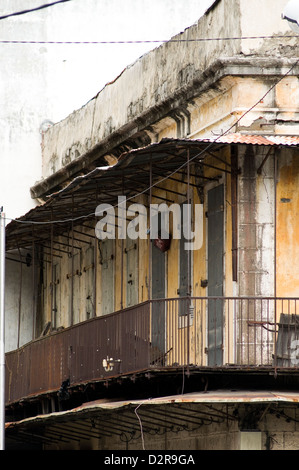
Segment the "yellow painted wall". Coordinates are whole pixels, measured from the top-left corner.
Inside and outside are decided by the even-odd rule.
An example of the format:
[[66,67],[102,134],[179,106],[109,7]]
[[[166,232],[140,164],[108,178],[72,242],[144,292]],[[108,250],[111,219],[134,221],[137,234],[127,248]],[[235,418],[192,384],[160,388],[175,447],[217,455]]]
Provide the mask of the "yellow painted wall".
[[299,201],[299,194],[298,190],[299,184],[299,151],[292,150],[292,156],[285,153],[279,156],[279,171],[277,187],[277,289],[277,296],[299,297]]

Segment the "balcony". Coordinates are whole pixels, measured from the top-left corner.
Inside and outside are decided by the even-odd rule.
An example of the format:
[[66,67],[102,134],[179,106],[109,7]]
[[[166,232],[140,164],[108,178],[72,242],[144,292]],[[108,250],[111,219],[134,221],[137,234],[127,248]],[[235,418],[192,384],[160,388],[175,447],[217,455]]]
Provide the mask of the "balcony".
[[11,404],[22,399],[58,391],[63,383],[67,383],[71,386],[106,380],[153,369],[161,371],[181,368],[210,370],[225,369],[238,370],[252,368],[264,368],[271,371],[279,369],[294,371],[299,370],[299,347],[299,319],[298,315],[299,299],[293,298],[265,298],[191,297],[153,300],[102,317],[98,317],[37,339],[12,352],[6,353],[6,403]]

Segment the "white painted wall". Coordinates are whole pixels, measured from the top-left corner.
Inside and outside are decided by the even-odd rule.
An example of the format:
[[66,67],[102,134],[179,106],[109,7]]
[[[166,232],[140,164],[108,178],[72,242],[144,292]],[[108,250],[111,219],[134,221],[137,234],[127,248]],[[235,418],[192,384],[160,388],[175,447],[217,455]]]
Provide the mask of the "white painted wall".
[[[20,216],[33,207],[34,203],[30,196],[29,189],[41,176],[41,140],[40,129],[43,122],[49,120],[53,122],[59,121],[84,104],[103,88],[106,83],[114,79],[126,66],[157,45],[152,43],[142,44],[76,45],[22,44],[0,44],[0,140],[1,144],[0,157],[1,168],[0,175],[0,205],[4,206],[6,216],[12,218]],[[74,41],[166,40],[198,20],[213,0],[73,0],[43,10],[5,19],[0,21],[0,40]],[[2,0],[0,6],[0,16],[14,12],[37,7],[46,2],[39,0]]]

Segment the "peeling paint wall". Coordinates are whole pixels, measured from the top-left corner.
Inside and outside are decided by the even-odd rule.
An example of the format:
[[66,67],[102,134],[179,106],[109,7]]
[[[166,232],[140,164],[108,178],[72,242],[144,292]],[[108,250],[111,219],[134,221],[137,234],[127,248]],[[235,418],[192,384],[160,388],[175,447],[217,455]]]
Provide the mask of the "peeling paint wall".
[[298,150],[292,152],[286,149],[281,149],[278,154],[277,210],[277,296],[299,297],[299,249],[298,242],[299,220],[299,197],[298,193],[299,175],[299,158]]
[[274,170],[273,157],[272,153],[263,167],[261,174],[258,174],[258,170],[269,150],[268,148],[261,148],[258,146],[247,148],[239,161],[241,166],[241,173],[239,177],[239,270],[240,281],[238,294],[242,296],[263,296],[265,297],[274,295]]
[[[188,137],[195,138],[218,136],[230,127],[232,132],[259,134],[298,135],[299,131],[298,123],[299,85],[297,77],[287,77],[280,81],[269,94],[268,90],[273,86],[273,81],[266,77],[242,77],[230,77],[222,81],[217,93],[215,91],[204,94],[199,98],[195,99],[190,107],[191,117],[191,130]],[[267,94],[263,100],[259,101],[267,92]]]
[[[275,245],[274,241],[275,227],[274,161],[273,150],[256,146],[244,149],[239,160],[241,171],[239,178],[239,199],[238,203],[239,219],[239,273],[238,296],[269,297],[275,296]],[[237,313],[240,345],[237,345],[237,363],[252,361],[265,362],[270,353],[268,346],[273,350],[274,346],[269,341],[266,330],[254,323],[256,320],[268,322],[274,321],[275,313],[273,304],[268,305],[266,301],[249,305],[249,315],[245,319],[241,310]],[[250,327],[249,319],[253,322]],[[268,344],[264,349],[263,344]],[[257,349],[256,344],[261,345]]]

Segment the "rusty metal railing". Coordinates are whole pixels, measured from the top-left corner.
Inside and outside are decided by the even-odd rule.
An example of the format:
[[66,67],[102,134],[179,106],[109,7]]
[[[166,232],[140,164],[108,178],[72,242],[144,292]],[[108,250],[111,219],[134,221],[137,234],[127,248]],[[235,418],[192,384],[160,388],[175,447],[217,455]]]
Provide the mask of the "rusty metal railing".
[[152,309],[159,305],[160,314],[164,314],[165,334],[164,346],[159,355],[163,360],[160,364],[165,366],[177,365],[220,366],[261,366],[291,368],[299,367],[299,298],[246,297],[191,297],[182,299],[177,298],[152,300]]
[[188,297],[153,300],[101,317],[97,317],[33,341],[19,349],[6,354],[6,402],[12,403],[23,398],[58,390],[66,379],[73,385],[100,380],[153,368],[163,368],[187,366],[206,367],[245,367],[249,366],[281,368],[298,368],[299,362],[299,299],[248,297]]

